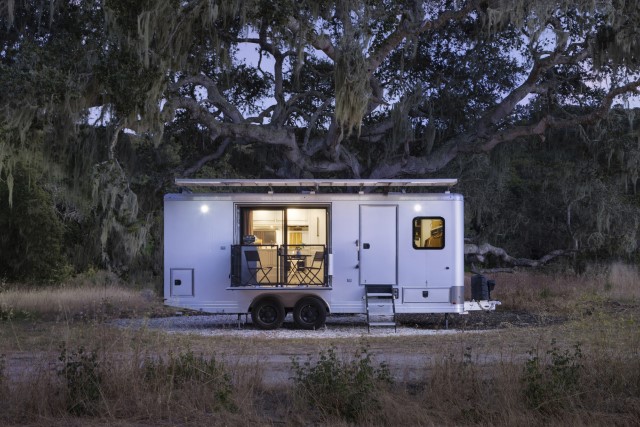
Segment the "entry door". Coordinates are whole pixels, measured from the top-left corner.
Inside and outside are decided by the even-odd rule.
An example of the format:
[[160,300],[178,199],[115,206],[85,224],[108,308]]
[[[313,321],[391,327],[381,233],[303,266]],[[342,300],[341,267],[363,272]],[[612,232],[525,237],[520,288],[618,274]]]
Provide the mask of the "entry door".
[[397,205],[360,205],[360,231],[359,250],[360,284],[387,284],[394,285],[397,281]]

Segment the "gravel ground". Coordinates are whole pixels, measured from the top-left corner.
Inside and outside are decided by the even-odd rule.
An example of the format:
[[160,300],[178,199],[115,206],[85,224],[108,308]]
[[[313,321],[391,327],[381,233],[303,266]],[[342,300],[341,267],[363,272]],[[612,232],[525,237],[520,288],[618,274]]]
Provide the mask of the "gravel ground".
[[250,316],[242,316],[239,323],[237,315],[209,315],[177,316],[148,319],[122,319],[115,321],[117,326],[122,327],[138,328],[144,326],[151,329],[159,329],[171,333],[187,333],[208,336],[229,336],[292,339],[311,337],[316,338],[343,338],[364,336],[417,335],[452,334],[460,331],[455,329],[428,329],[399,325],[395,331],[393,327],[372,327],[370,332],[367,331],[366,319],[365,315],[336,315],[328,317],[324,328],[313,331],[296,329],[290,314],[285,319],[284,325],[280,329],[269,331],[261,330],[252,324]]
[[465,332],[489,330],[511,327],[531,327],[561,322],[565,319],[554,317],[544,317],[523,312],[496,312],[473,313],[466,315],[449,315],[449,329],[445,328],[444,315],[398,315],[398,325],[396,329],[392,327],[372,327],[369,332],[367,328],[365,315],[334,315],[328,316],[325,327],[316,331],[300,330],[295,328],[291,314],[287,315],[285,322],[280,329],[271,331],[260,330],[252,324],[250,316],[224,315],[184,315],[145,319],[121,319],[114,321],[115,326],[127,328],[144,328],[164,330],[169,333],[187,333],[208,336],[226,336],[292,339],[305,338],[345,338],[367,336],[375,337],[388,336],[443,335]]

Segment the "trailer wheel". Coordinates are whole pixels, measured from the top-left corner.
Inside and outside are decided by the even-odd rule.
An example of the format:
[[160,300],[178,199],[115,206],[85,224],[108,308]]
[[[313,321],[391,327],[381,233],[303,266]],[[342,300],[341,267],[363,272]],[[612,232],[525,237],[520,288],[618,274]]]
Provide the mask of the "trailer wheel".
[[299,328],[304,329],[311,330],[320,328],[325,324],[327,312],[324,303],[319,299],[315,297],[304,297],[299,300],[294,307],[293,316],[294,322]]
[[269,330],[279,328],[283,323],[285,316],[285,311],[283,306],[277,298],[262,298],[255,303],[251,311],[252,322],[257,325],[260,329]]

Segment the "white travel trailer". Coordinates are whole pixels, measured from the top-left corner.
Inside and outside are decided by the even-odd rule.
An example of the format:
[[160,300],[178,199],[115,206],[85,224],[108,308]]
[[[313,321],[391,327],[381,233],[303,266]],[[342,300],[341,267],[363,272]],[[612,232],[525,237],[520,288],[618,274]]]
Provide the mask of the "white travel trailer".
[[[320,328],[325,322],[328,313],[367,313],[367,324],[395,326],[396,313],[465,313],[469,310],[493,310],[499,302],[488,300],[464,302],[464,242],[463,197],[448,190],[458,181],[454,179],[383,180],[235,180],[176,179],[178,187],[215,187],[215,192],[167,194],[164,199],[164,287],[165,303],[170,306],[210,313],[250,314],[254,324],[263,329],[278,329],[288,312],[292,312],[295,325],[305,329]],[[445,187],[445,193],[415,192],[410,190]],[[384,192],[364,192],[366,187],[383,187]],[[222,190],[216,187],[244,187],[237,191]],[[250,194],[245,187],[254,187]]]

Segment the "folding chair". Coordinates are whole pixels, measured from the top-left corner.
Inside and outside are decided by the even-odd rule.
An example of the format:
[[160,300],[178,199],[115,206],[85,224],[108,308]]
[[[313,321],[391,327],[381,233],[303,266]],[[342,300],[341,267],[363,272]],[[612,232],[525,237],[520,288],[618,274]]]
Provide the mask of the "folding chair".
[[309,284],[323,284],[324,274],[324,251],[316,251],[311,264],[304,268],[304,277],[303,281]]
[[247,285],[253,282],[260,284],[266,281],[266,283],[271,283],[267,275],[271,271],[273,267],[267,266],[266,267],[262,265],[259,254],[257,250],[245,250],[244,253],[247,263],[247,268],[251,276],[248,281],[243,284]]

